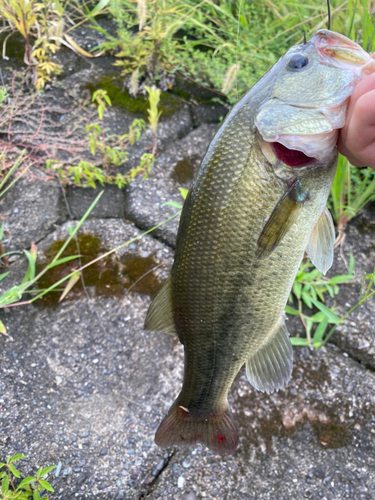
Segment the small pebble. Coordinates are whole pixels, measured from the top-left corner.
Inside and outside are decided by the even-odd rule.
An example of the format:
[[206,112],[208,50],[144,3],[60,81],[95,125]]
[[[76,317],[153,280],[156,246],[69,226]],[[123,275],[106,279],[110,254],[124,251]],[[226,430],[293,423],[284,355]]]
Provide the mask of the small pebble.
[[73,470],[72,467],[68,467],[64,469],[63,472],[63,476],[65,477],[71,474]]
[[132,481],[133,480],[137,479],[140,471],[138,470],[140,469],[134,469],[131,473],[130,478],[131,476]]
[[59,461],[56,468],[54,472],[56,478],[58,477],[61,471],[62,466],[62,462],[60,461]]
[[130,455],[134,455],[135,454],[135,450],[133,449],[131,449],[126,452]]
[[185,478],[183,476],[179,476],[178,481],[178,488],[182,488],[181,489],[184,487],[185,483]]
[[151,446],[151,442],[149,440],[145,440],[143,443],[143,448],[146,450],[150,448]]
[[188,492],[183,494],[182,496],[182,500],[197,500],[197,497],[194,491],[192,490]]
[[189,462],[185,460],[184,462],[183,460],[182,466],[185,468],[189,468],[191,466],[190,462]]

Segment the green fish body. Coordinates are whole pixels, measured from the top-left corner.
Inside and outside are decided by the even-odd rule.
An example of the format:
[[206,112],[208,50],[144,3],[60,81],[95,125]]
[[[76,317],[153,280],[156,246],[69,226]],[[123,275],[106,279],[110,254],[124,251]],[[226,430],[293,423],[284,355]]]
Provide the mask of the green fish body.
[[[344,125],[346,102],[356,84],[368,71],[369,57],[360,47],[340,35],[322,29],[306,44],[292,48],[233,109],[211,143],[183,207],[177,241],[175,260],[170,276],[149,309],[145,325],[147,330],[157,330],[176,335],[184,346],[185,364],[183,388],[157,431],[155,442],[162,446],[200,442],[221,453],[234,452],[238,443],[237,428],[227,402],[227,394],[236,375],[245,363],[248,381],[258,390],[272,392],[283,387],[291,377],[293,353],[285,323],[284,310],[294,279],[305,251],[319,270],[325,273],[332,263],[335,232],[326,203],[336,167],[337,157],[335,146],[338,128]],[[338,63],[331,51],[342,56]]]

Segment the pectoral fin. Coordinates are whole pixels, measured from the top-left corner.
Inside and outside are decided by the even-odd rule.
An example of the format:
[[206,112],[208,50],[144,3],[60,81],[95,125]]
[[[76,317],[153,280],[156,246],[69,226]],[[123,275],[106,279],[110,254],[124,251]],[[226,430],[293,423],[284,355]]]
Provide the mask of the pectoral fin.
[[309,239],[306,251],[312,262],[318,270],[325,274],[331,266],[333,261],[333,255],[335,239],[335,230],[331,214],[327,208],[325,208],[319,219],[314,227]]
[[146,330],[151,330],[160,331],[172,335],[177,336],[174,321],[173,312],[172,297],[171,278],[169,275],[162,288],[151,304],[146,317],[144,328]]
[[270,335],[265,344],[254,354],[246,361],[246,375],[251,385],[263,392],[271,393],[280,389],[289,381],[291,375],[293,362],[293,352],[287,329],[286,329],[284,317],[281,317],[279,323],[276,327],[274,333]]
[[296,221],[301,211],[304,202],[308,199],[308,195],[303,192],[300,182],[297,178],[277,204],[265,225],[258,239],[257,258],[263,258],[268,257],[274,250],[284,237],[288,231]]

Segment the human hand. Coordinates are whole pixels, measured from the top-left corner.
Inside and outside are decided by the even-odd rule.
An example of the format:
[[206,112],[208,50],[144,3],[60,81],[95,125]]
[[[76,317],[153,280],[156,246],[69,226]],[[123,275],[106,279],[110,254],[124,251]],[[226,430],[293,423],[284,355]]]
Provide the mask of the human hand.
[[[375,170],[375,74],[372,74],[357,84],[349,101],[345,126],[340,131],[337,145],[340,153],[347,157],[351,164],[359,167],[368,166]],[[371,57],[375,58],[375,53]]]

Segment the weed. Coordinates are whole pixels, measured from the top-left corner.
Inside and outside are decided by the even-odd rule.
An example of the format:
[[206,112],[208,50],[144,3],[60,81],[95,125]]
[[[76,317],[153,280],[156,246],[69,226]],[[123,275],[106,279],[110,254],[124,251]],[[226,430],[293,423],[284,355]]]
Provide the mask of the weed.
[[[58,75],[62,70],[61,66],[52,60],[53,56],[59,49],[62,43],[78,53],[87,57],[93,57],[93,55],[86,52],[64,31],[65,21],[71,22],[71,18],[66,12],[66,8],[70,2],[68,0],[64,3],[60,0],[3,0],[0,4],[0,20],[4,20],[9,25],[4,29],[11,32],[5,39],[3,46],[3,58],[6,58],[6,49],[7,41],[14,32],[18,31],[25,38],[25,50],[24,61],[28,68],[28,78],[38,91],[43,89],[46,83],[51,81],[52,75]],[[84,10],[84,20],[91,20],[105,8],[108,1],[103,0],[90,12],[85,4],[81,6],[80,2],[76,2],[75,8],[70,10],[77,11],[82,15]]]
[[5,88],[0,88],[0,106],[2,106],[3,102],[8,98],[8,94]]
[[[5,92],[11,96],[9,100],[4,99],[0,112],[0,132],[7,134],[8,142],[4,143],[6,149],[4,162],[11,166],[16,148],[28,148],[23,160],[27,164],[46,170],[53,176],[58,175],[63,184],[76,184],[84,187],[108,184],[116,184],[120,189],[140,175],[147,178],[154,162],[154,155],[145,153],[136,167],[125,173],[121,173],[115,170],[127,161],[128,155],[127,148],[139,140],[142,133],[145,129],[145,122],[141,119],[134,119],[127,134],[120,135],[108,133],[103,123],[103,116],[112,101],[104,90],[97,90],[93,96],[93,104],[89,105],[87,101],[73,101],[71,109],[65,109],[42,98],[34,92],[23,94],[23,77],[15,74],[11,86],[5,88]],[[156,127],[158,116],[157,103],[153,101],[153,126]],[[99,118],[95,118],[95,109]],[[56,116],[62,118],[56,121]]]
[[[115,65],[122,67],[122,75],[126,77],[126,85],[134,96],[138,91],[140,81],[149,84],[162,80],[168,72],[172,72],[174,68],[174,58],[171,48],[177,49],[177,43],[174,39],[174,34],[183,26],[187,13],[186,6],[180,1],[175,2],[162,0],[149,1],[145,0],[132,1],[128,0],[112,0],[110,10],[118,26],[117,36],[113,37],[107,34],[108,41],[102,47],[106,49],[114,51],[118,60]],[[169,89],[167,83],[163,90]]]
[[[285,312],[292,315],[299,316],[304,326],[306,332],[307,338],[292,338],[291,340],[293,345],[313,345],[318,348],[329,324],[338,322],[338,318],[331,309],[328,308],[324,305],[326,293],[333,299],[339,292],[339,285],[352,282],[355,278],[353,273],[354,269],[354,257],[351,255],[348,275],[341,275],[330,278],[325,278],[321,272],[316,269],[310,270],[314,267],[311,263],[309,259],[302,261],[298,272],[294,281],[289,301],[292,305],[297,300],[297,308],[294,308],[289,305],[285,306]],[[312,315],[307,315],[302,310],[307,307],[310,311],[314,307],[320,311]],[[314,329],[313,337],[311,340],[311,334]]]
[[148,117],[151,128],[153,132],[154,141],[153,145],[152,154],[155,156],[157,152],[157,125],[162,111],[158,111],[158,103],[159,105],[161,91],[154,86],[150,87],[146,86],[144,87],[148,94],[148,98],[150,107],[149,106],[148,113],[149,117]]
[[[59,49],[64,20],[63,22],[61,5],[57,2],[53,2],[50,0],[44,0],[40,3],[35,0],[4,0],[0,9],[0,16],[7,20],[12,31],[17,30],[21,33],[25,40],[25,53],[24,62],[28,65],[31,81],[37,89],[42,89],[47,81],[50,81],[53,74],[58,74],[61,70],[61,66],[52,61],[52,55]],[[4,54],[6,49],[6,40],[4,43]],[[35,44],[32,43],[32,38],[36,38]]]
[[100,125],[96,124],[86,126],[86,139],[89,145],[92,156],[95,157],[95,163],[86,160],[82,160],[76,165],[63,165],[57,160],[46,160],[46,171],[52,170],[57,173],[63,184],[73,184],[85,187],[89,186],[95,188],[97,183],[103,186],[106,184],[114,184],[121,188],[132,181],[136,176],[143,175],[144,180],[147,178],[154,162],[154,155],[149,153],[144,153],[141,158],[139,165],[131,170],[127,173],[123,174],[114,171],[114,168],[119,166],[127,161],[128,155],[126,148],[136,142],[145,128],[145,122],[141,119],[135,119],[131,125],[128,134],[124,134],[120,136],[115,135],[105,136]]
[[106,91],[102,89],[99,89],[93,93],[92,98],[92,102],[94,102],[97,104],[97,108],[99,119],[102,120],[105,111],[107,106],[111,106],[111,101],[109,96],[108,95],[107,91]]
[[17,454],[12,457],[8,455],[6,463],[0,463],[1,500],[26,500],[30,499],[37,500],[49,500],[46,496],[41,497],[40,493],[46,490],[53,493],[54,491],[50,483],[46,481],[47,475],[57,466],[49,466],[45,468],[39,468],[35,476],[30,476],[20,481],[17,486],[15,480],[21,478],[21,473],[14,465],[15,462],[27,458],[24,454]]
[[360,169],[351,165],[346,158],[340,154],[336,174],[331,189],[328,204],[339,232],[339,237],[341,241],[343,236],[343,231],[347,223],[369,202],[375,200],[375,172],[369,168]]

